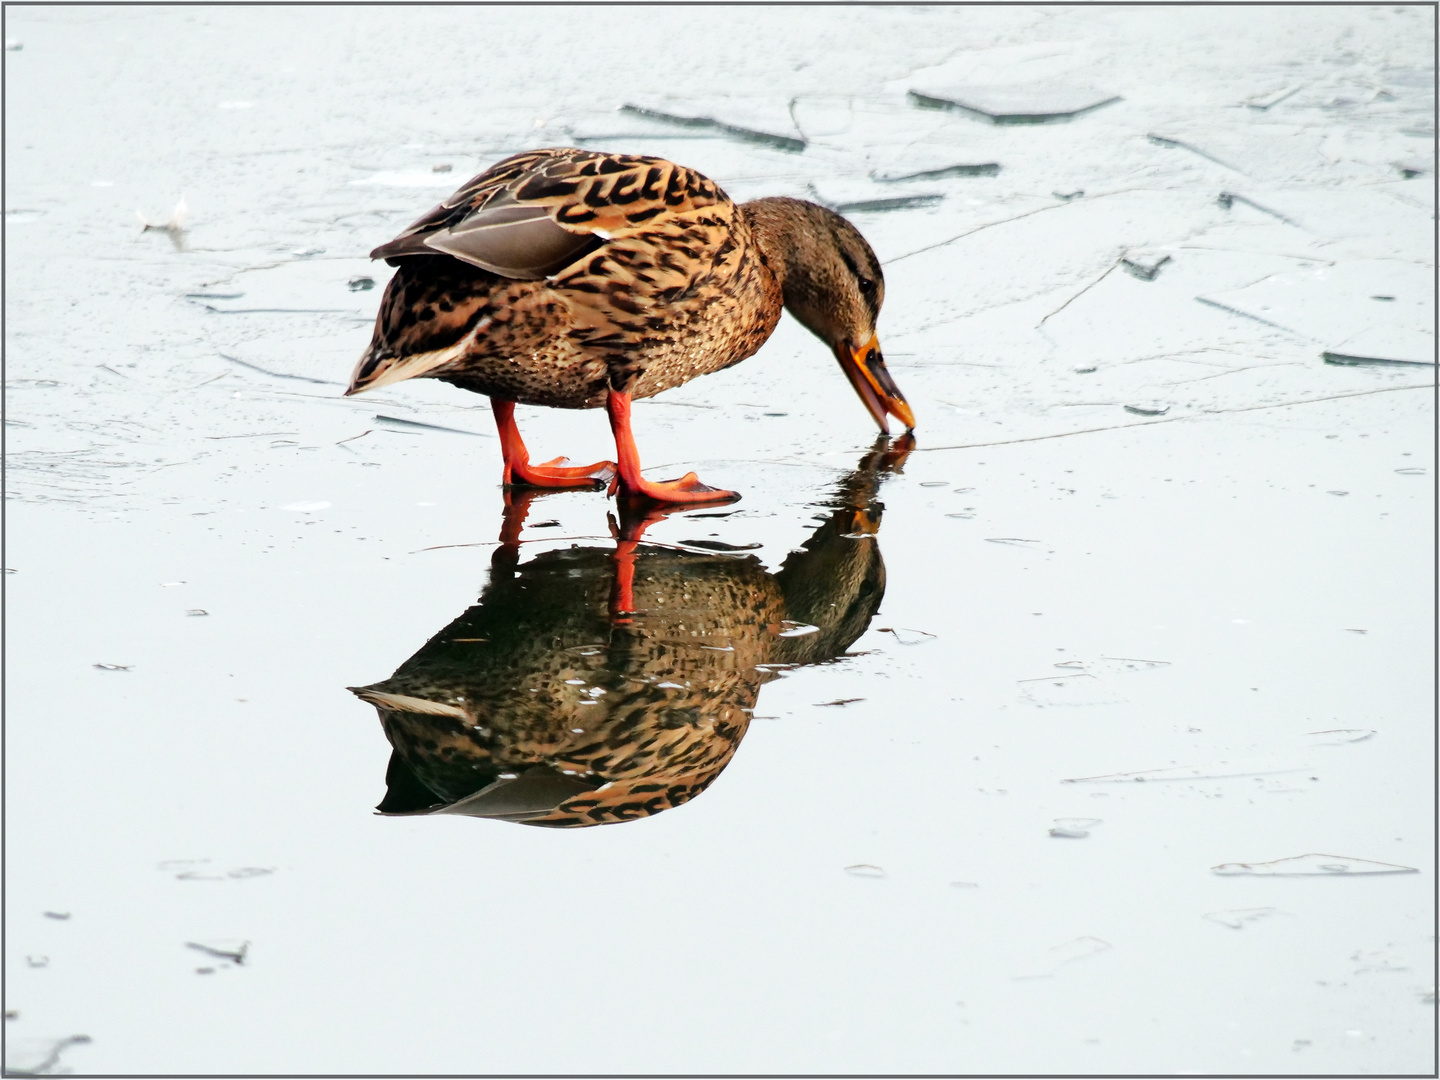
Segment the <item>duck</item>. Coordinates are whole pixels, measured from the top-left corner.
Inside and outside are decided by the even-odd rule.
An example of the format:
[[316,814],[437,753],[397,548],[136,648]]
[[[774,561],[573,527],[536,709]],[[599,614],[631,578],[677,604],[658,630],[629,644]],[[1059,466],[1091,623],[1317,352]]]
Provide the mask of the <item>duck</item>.
[[615,548],[576,545],[519,562],[520,534],[533,490],[509,497],[488,583],[476,603],[434,635],[387,679],[349,690],[375,708],[391,751],[382,815],[449,814],[563,829],[633,821],[677,807],[705,791],[731,761],[747,732],[761,687],[787,669],[837,659],[866,631],[885,593],[886,573],[877,538],[883,507],[876,498],[882,479],[901,467],[913,441],[904,436],[894,442],[882,437],[827,499],[829,514],[773,574],[751,553],[645,543],[645,527],[682,508],[620,502]]
[[[740,362],[761,348],[786,310],[826,344],[883,434],[892,416],[913,432],[915,415],[886,368],[875,329],[885,292],[880,262],[860,232],[840,214],[815,203],[787,197],[766,197],[738,204],[701,172],[655,157],[560,147],[520,152],[493,164],[370,255],[396,268],[381,297],[371,342],[353,368],[347,396],[417,378],[431,378],[489,397],[500,439],[505,487],[605,488],[625,501],[685,504],[734,501],[739,493],[704,485],[693,472],[666,482],[644,478],[632,424],[632,404]],[[575,466],[564,457],[533,464],[514,417],[516,404],[572,409],[605,408],[615,441],[616,459]]]

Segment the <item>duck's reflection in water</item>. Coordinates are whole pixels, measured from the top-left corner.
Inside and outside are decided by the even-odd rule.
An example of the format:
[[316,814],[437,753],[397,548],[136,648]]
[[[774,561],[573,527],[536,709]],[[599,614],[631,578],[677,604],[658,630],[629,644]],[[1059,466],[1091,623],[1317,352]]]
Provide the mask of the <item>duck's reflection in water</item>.
[[376,707],[392,750],[382,813],[450,813],[550,826],[589,826],[646,817],[687,801],[703,791],[727,765],[745,734],[760,687],[785,667],[826,661],[841,655],[866,629],[884,594],[885,572],[876,539],[882,509],[876,495],[883,475],[898,468],[913,444],[908,436],[890,443],[883,437],[837,488],[824,524],[772,574],[754,557],[644,545],[640,534],[660,515],[622,514],[616,547],[555,549],[520,565],[517,542],[528,498],[511,500],[489,583],[477,603],[431,639],[387,680],[352,691]]

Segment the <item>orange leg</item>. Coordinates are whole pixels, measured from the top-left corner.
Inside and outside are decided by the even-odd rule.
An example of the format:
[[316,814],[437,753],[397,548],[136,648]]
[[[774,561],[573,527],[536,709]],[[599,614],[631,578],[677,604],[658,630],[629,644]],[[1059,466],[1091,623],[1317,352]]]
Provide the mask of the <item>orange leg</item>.
[[515,402],[506,399],[491,397],[491,403],[500,438],[504,463],[503,482],[506,487],[525,486],[548,488],[588,488],[597,489],[604,486],[615,474],[615,463],[604,461],[585,466],[567,466],[568,458],[559,457],[539,465],[531,465],[528,453],[514,420]]
[[631,429],[631,394],[610,389],[606,405],[617,448],[618,472],[612,484],[612,491],[617,489],[621,498],[647,500],[662,503],[714,503],[735,501],[741,497],[736,492],[712,488],[700,482],[695,473],[691,472],[678,479],[664,482],[651,482],[642,478],[639,456]]

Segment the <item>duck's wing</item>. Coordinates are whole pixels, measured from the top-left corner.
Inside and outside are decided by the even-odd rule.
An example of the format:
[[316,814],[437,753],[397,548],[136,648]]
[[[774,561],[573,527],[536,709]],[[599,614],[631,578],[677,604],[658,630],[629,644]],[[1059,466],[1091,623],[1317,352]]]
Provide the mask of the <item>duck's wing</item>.
[[508,157],[475,177],[392,240],[371,252],[371,257],[393,261],[407,256],[443,253],[506,278],[536,281],[553,275],[613,238],[664,223],[665,219],[709,206],[733,207],[725,193],[704,175],[662,159],[561,148],[530,151]]

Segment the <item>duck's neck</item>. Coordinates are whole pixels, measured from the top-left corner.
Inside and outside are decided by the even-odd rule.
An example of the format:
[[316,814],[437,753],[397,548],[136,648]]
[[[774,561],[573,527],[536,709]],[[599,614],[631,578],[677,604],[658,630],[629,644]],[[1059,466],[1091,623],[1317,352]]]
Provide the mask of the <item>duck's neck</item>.
[[748,222],[754,240],[765,263],[783,290],[787,277],[787,271],[794,261],[805,219],[802,208],[808,205],[800,200],[781,197],[769,197],[742,203],[740,209]]

